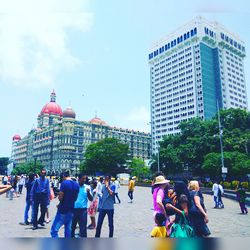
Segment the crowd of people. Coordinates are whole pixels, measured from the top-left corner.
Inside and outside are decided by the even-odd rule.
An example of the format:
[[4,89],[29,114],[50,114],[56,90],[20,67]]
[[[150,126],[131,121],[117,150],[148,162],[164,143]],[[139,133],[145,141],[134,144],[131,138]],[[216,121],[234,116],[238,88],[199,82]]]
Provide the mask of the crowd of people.
[[[154,208],[154,215],[156,226],[151,233],[151,237],[206,237],[210,235],[210,231],[207,225],[208,221],[208,217],[204,203],[204,198],[200,189],[198,181],[191,181],[188,183],[184,181],[176,181],[174,185],[170,185],[170,180],[169,182],[161,172],[155,176],[152,187],[152,191]],[[164,226],[167,230],[162,230]]]
[[[113,237],[114,233],[114,203],[122,203],[118,193],[120,186],[119,179],[107,175],[103,177],[89,179],[87,175],[81,174],[76,178],[70,176],[68,172],[62,173],[60,177],[56,177],[50,178],[46,176],[46,170],[42,169],[39,175],[31,174],[29,176],[21,175],[20,177],[14,176],[4,176],[2,180],[3,185],[0,185],[0,194],[6,193],[6,197],[12,200],[14,197],[18,198],[23,192],[23,187],[26,187],[26,194],[24,214],[22,225],[32,225],[32,230],[38,230],[38,225],[43,226],[51,222],[49,211],[50,202],[54,199],[58,197],[59,202],[57,206],[57,211],[50,230],[51,237],[57,238],[60,228],[64,225],[64,238],[76,238],[77,223],[79,226],[79,237],[87,237],[87,230],[95,230],[95,237],[100,238],[104,219],[107,214],[109,230],[109,238]],[[189,182],[185,180],[181,180],[170,183],[162,172],[158,172],[154,177],[152,184],[152,195],[155,226],[151,233],[151,237],[170,237],[174,238],[183,237],[208,237],[211,233],[208,226],[209,219],[206,209],[203,195],[200,189],[199,181],[193,180]],[[224,192],[221,184],[215,181],[212,188],[214,199],[214,208],[225,208],[222,199]],[[246,192],[240,184],[236,193],[242,214],[247,214],[248,212],[246,205]],[[129,178],[128,185],[128,193],[129,203],[133,203],[136,177]],[[87,225],[89,215],[90,224]],[[98,212],[98,218],[96,223],[96,216]]]
[[[197,180],[187,181],[175,181],[173,185],[170,185],[170,181],[161,173],[157,173],[152,184],[152,190],[154,209],[154,216],[155,226],[151,233],[151,237],[186,237],[184,238],[193,237],[208,237],[211,233],[208,226],[209,218],[206,209],[202,192],[201,192],[199,183]],[[225,208],[222,199],[224,192],[222,185],[215,181],[212,188],[215,203],[214,208]],[[240,184],[236,191],[238,203],[239,202],[242,214],[247,214],[248,212],[246,205],[246,193],[243,187]]]
[[[12,201],[14,193],[16,198],[21,194],[24,186],[26,187],[26,202],[24,212],[24,221],[18,224],[25,225],[32,225],[32,230],[37,230],[39,225],[43,227],[51,221],[49,217],[49,208],[51,200],[58,197],[59,202],[57,206],[57,212],[52,224],[50,232],[51,237],[58,237],[58,233],[61,227],[64,226],[64,236],[67,238],[74,238],[77,225],[79,225],[79,237],[87,237],[87,229],[92,230],[96,229],[95,237],[100,237],[103,221],[107,214],[109,225],[109,237],[113,237],[114,231],[114,225],[113,221],[114,213],[114,203],[121,203],[118,192],[120,185],[119,179],[109,176],[89,179],[87,175],[80,174],[76,177],[70,177],[68,172],[62,173],[60,177],[48,178],[46,175],[46,170],[42,169],[39,175],[31,174],[27,177],[23,175],[20,177],[16,176],[10,177],[4,176],[2,181],[3,185],[0,186],[0,194],[6,193],[6,196]],[[88,215],[91,223],[87,226]],[[96,223],[96,214],[99,212],[98,219]],[[130,186],[128,192],[132,192]]]

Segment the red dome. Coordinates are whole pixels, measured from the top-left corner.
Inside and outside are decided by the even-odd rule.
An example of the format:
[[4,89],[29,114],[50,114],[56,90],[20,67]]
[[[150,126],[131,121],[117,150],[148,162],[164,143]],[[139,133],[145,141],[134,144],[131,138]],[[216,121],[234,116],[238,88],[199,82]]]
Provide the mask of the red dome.
[[68,107],[67,109],[63,111],[63,117],[67,118],[71,118],[75,119],[76,115],[74,111],[71,107]]
[[47,104],[42,108],[41,115],[46,114],[51,114],[58,115],[62,116],[63,114],[61,107],[56,103],[54,102],[50,102]]
[[20,135],[16,134],[17,135],[14,135],[12,139],[14,140],[12,141],[17,140],[21,140],[21,139]]
[[94,118],[89,121],[89,123],[93,124],[102,125],[107,125],[107,123],[99,118],[97,117]]
[[53,90],[50,96],[50,102],[46,104],[43,108],[41,112],[41,115],[48,114],[52,114],[62,116],[63,114],[61,107],[56,103],[56,95],[54,90]]

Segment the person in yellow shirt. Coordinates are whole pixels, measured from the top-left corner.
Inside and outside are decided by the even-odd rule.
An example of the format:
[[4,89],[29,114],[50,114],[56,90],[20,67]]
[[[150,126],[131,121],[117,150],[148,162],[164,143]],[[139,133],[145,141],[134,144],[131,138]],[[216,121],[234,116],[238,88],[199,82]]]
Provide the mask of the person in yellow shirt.
[[168,237],[167,236],[167,232],[166,230],[165,223],[166,219],[164,214],[160,213],[157,213],[155,216],[155,222],[157,226],[155,226],[151,232],[151,237],[164,238]]
[[131,177],[128,185],[128,195],[130,199],[131,204],[133,201],[133,194],[135,186],[135,181],[136,177]]

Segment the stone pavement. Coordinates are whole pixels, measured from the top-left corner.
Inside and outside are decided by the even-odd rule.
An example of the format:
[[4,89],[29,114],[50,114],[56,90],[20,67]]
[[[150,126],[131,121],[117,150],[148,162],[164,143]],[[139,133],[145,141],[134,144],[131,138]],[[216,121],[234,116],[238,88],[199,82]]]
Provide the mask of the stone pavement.
[[[115,204],[114,228],[115,227],[114,237],[120,238],[127,237],[142,237],[146,238],[150,237],[150,233],[154,225],[153,218],[152,202],[151,189],[146,187],[136,187],[134,195],[134,203],[128,203],[127,187],[120,187],[119,194],[121,200],[121,204]],[[209,195],[205,195],[205,203],[208,211],[209,219],[209,227],[213,237],[250,237],[250,215],[241,215],[238,203],[228,199],[224,199],[225,209],[213,209],[213,197]],[[11,201],[5,198],[5,194],[0,196],[0,212],[1,216],[0,223],[0,237],[50,237],[50,232],[51,222],[44,227],[40,227],[38,230],[32,231],[31,226],[22,226],[17,224],[23,220],[23,215],[25,204],[25,192],[19,198],[15,198]],[[54,218],[56,211],[56,204],[58,204],[58,200],[56,199],[51,202],[50,209],[50,214],[51,218]],[[108,227],[107,218],[105,218],[101,236],[104,237],[108,237]],[[88,230],[88,237],[94,237],[95,230]],[[60,229],[60,235],[63,236],[63,229]]]

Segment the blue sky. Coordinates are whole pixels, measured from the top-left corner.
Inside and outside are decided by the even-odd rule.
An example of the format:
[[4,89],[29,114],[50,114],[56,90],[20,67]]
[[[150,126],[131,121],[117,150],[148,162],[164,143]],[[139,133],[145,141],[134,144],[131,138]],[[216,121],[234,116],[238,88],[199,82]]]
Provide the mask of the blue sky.
[[9,156],[11,149],[11,137],[17,133],[23,137],[36,123],[37,115],[48,101],[53,88],[57,94],[57,101],[64,110],[70,103],[75,111],[79,120],[90,120],[95,114],[113,126],[149,131],[148,123],[150,119],[149,104],[149,83],[148,51],[151,44],[192,19],[197,15],[201,15],[210,20],[219,22],[230,30],[239,35],[246,45],[247,55],[245,59],[245,71],[248,94],[250,98],[250,28],[248,24],[250,20],[250,2],[246,0],[231,1],[211,1],[183,0],[176,1],[152,0],[50,0],[12,0],[6,1],[0,0],[0,105],[1,109],[0,142],[0,156]]

